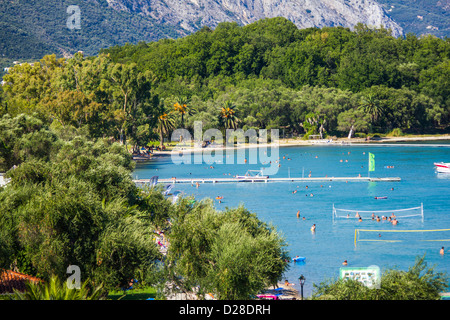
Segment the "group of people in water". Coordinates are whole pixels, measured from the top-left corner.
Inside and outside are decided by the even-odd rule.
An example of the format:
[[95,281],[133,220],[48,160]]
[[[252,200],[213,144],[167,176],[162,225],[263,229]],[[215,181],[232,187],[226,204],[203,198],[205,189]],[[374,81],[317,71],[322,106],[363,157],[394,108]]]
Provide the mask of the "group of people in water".
[[[373,221],[377,220],[375,221],[379,222],[383,220],[386,221],[387,221],[393,224],[393,225],[397,225],[398,223],[398,221],[394,213],[391,214],[391,216],[387,217],[383,215],[381,218],[379,216],[375,216],[374,212],[373,214],[372,212],[371,219]],[[357,218],[359,222],[362,222],[362,218],[358,212],[356,212],[355,217],[356,218]],[[350,218],[350,216],[351,215],[347,214],[347,218]]]
[[[311,231],[314,232],[315,232],[316,226],[316,224],[313,224],[311,228]],[[300,210],[298,210],[297,213],[297,218],[298,218],[302,217],[300,215]],[[303,215],[302,220],[306,220],[306,217],[304,216]]]

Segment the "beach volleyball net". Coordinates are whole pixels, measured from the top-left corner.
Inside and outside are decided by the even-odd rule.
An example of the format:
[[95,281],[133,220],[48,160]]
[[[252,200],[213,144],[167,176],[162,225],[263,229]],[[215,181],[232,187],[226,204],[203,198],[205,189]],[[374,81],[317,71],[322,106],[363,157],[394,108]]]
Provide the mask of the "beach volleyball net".
[[336,208],[333,203],[333,220],[338,219],[359,219],[361,216],[361,219],[370,219],[379,217],[381,219],[384,217],[389,218],[389,217],[398,219],[411,218],[417,218],[424,219],[424,215],[423,204],[419,206],[410,208],[397,209],[391,210],[360,210],[346,209]]
[[441,242],[450,241],[450,229],[417,230],[384,230],[380,229],[376,230],[368,229],[355,229],[354,241],[355,245],[360,242]]

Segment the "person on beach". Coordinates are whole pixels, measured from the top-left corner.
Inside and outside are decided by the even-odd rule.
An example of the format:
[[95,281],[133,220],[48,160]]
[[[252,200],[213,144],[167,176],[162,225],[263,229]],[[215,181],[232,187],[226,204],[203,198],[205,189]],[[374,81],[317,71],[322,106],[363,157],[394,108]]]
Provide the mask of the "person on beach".
[[293,283],[289,283],[287,279],[285,281],[285,285],[288,286],[293,286],[294,284]]

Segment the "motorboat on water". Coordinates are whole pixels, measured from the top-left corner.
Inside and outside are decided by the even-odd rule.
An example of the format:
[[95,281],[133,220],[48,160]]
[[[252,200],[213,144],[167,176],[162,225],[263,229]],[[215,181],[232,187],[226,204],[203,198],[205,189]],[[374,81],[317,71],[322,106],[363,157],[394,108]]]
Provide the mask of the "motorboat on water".
[[450,173],[450,163],[447,163],[441,162],[439,163],[434,163],[436,170],[439,173]]
[[269,177],[268,175],[264,175],[262,170],[248,170],[245,175],[236,175],[236,179],[241,180],[253,180],[268,179]]

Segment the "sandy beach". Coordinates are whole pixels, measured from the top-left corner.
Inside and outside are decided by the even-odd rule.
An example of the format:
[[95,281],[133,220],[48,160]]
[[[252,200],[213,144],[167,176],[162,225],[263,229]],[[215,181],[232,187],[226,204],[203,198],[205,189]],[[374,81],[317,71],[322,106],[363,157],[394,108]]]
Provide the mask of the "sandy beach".
[[268,288],[265,292],[265,294],[271,294],[275,295],[277,294],[281,294],[279,297],[280,300],[300,300],[302,299],[300,293],[300,284],[298,283],[287,285],[283,282],[278,282],[278,288],[276,289],[272,288]]
[[232,146],[216,145],[211,145],[205,148],[200,147],[196,147],[189,143],[183,144],[179,144],[176,146],[163,151],[154,151],[154,155],[170,155],[176,152],[184,154],[187,153],[208,151],[247,148],[263,148],[297,146],[326,145],[372,144],[383,144],[404,142],[437,141],[450,140],[450,134],[446,135],[426,135],[422,136],[418,135],[414,136],[390,137],[383,137],[375,139],[367,140],[363,138],[334,138],[318,140],[304,140],[295,138],[287,139],[279,139],[278,143],[243,143]]

